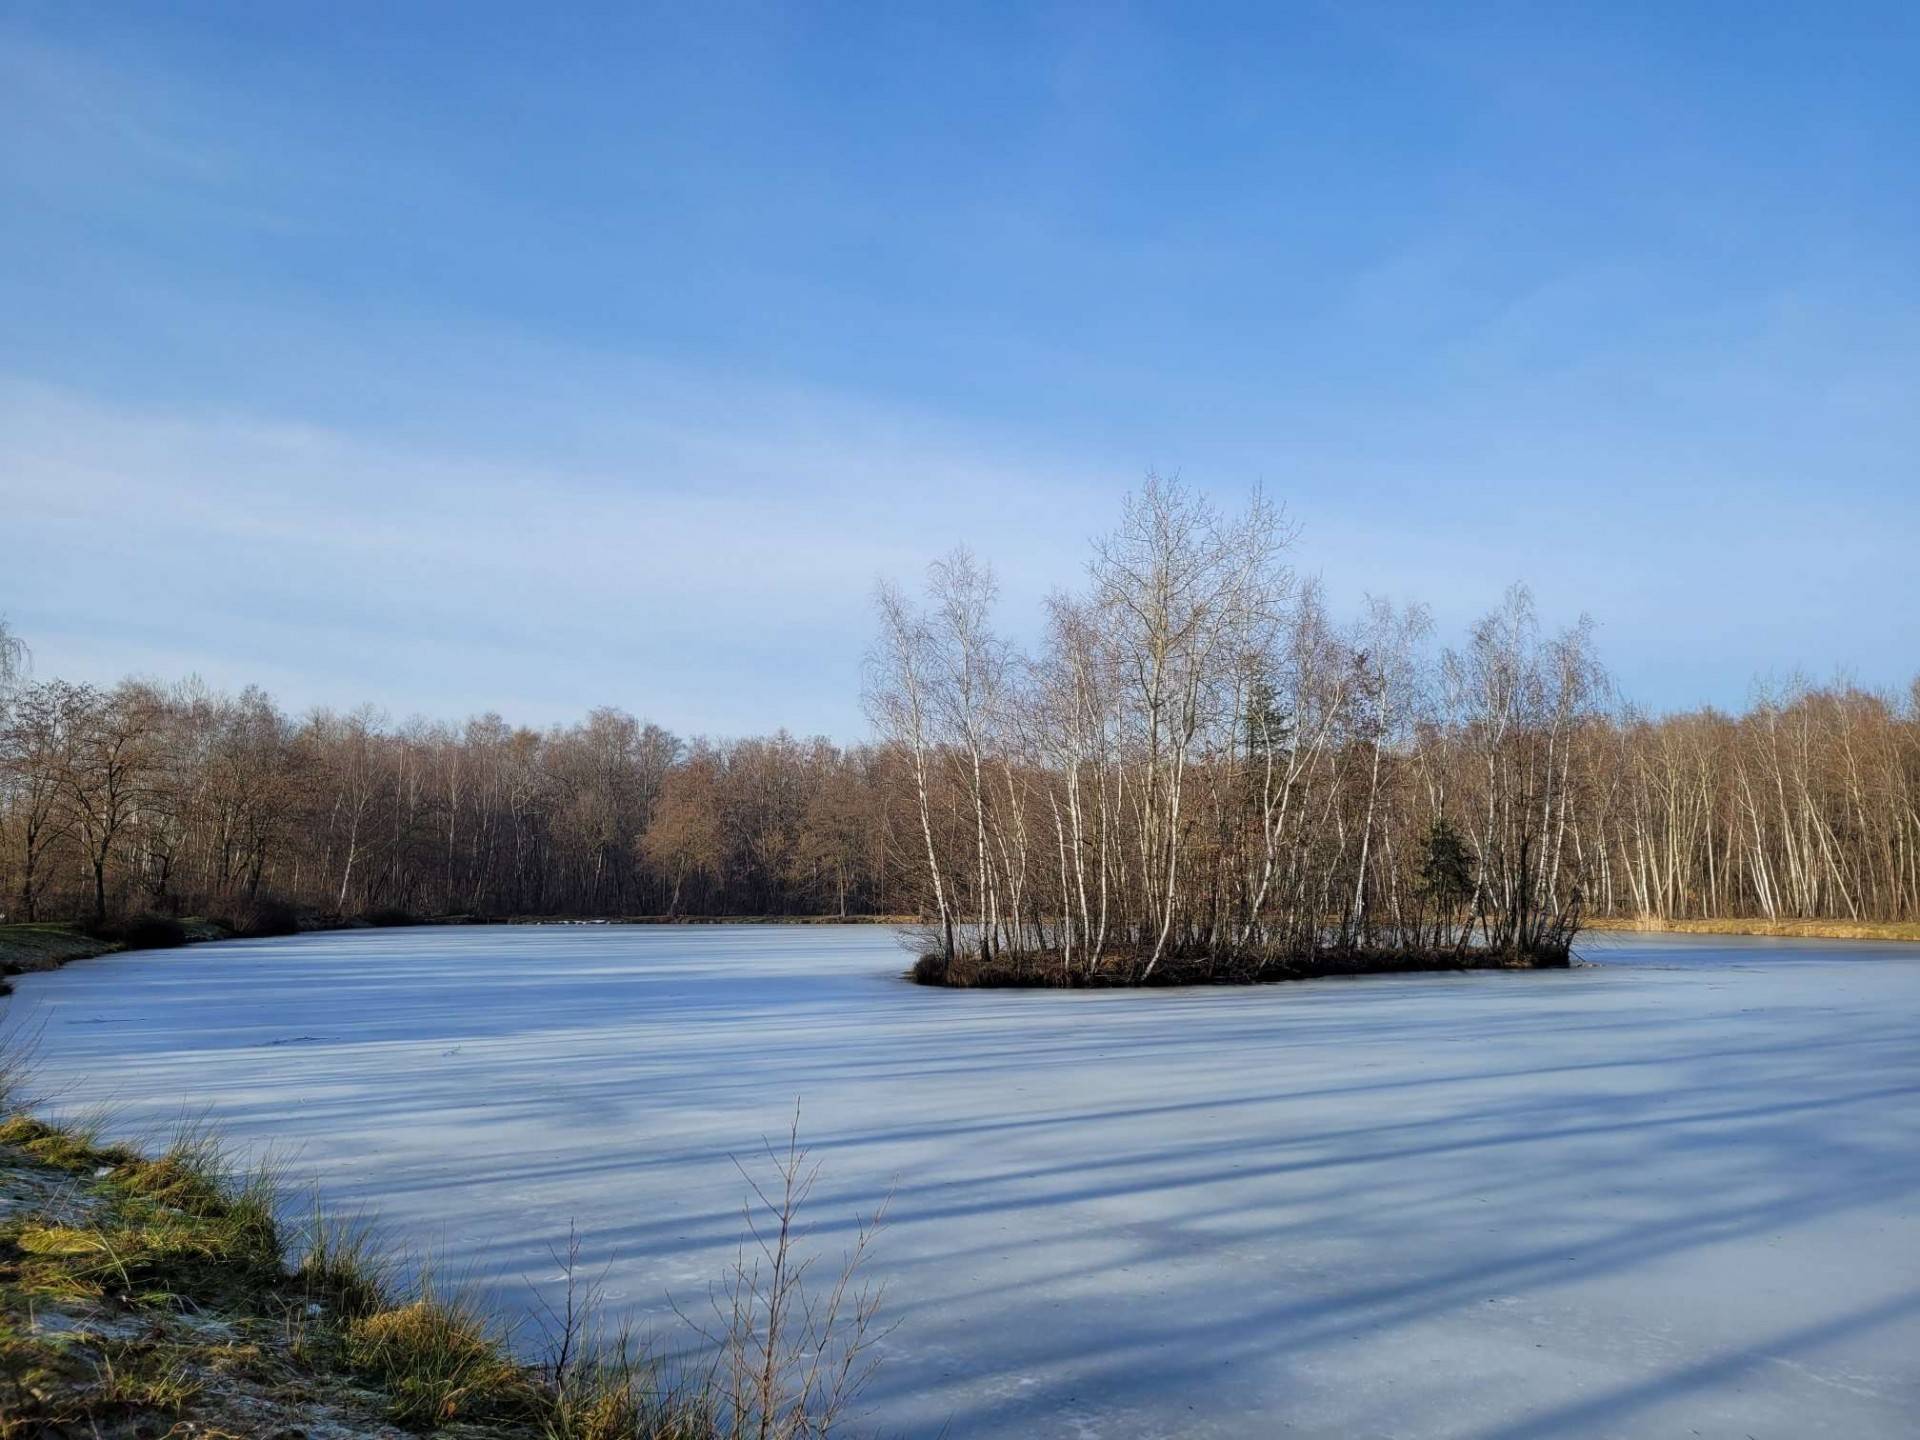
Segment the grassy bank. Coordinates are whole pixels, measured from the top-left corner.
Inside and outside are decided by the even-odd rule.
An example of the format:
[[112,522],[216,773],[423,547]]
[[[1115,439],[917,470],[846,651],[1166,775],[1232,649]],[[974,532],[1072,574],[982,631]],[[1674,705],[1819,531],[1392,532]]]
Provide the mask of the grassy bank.
[[957,953],[951,964],[938,954],[922,956],[909,973],[916,983],[945,988],[1029,988],[1077,989],[1251,985],[1331,977],[1459,971],[1565,968],[1571,963],[1567,948],[1556,946],[1529,952],[1441,949],[1419,950],[1332,950],[1304,955],[1278,955],[1253,958],[1165,957],[1147,974],[1144,957],[1109,957],[1091,973],[1083,963],[1068,965],[1060,954],[991,959]]
[[0,925],[0,996],[12,989],[6,977],[54,969],[73,961],[126,950],[166,948],[193,943],[232,938],[235,932],[225,924],[200,918],[137,917],[112,928],[99,931],[76,923],[45,923]]
[[1615,917],[1582,920],[1583,929],[1598,931],[1675,933],[1896,941],[1920,941],[1920,922],[1871,922],[1836,920],[1769,920],[1761,918],[1679,919],[1655,917]]
[[113,1440],[302,1436],[310,1440],[395,1440],[423,1431],[472,1440],[787,1440],[842,1434],[848,1406],[871,1371],[878,1293],[853,1278],[871,1230],[865,1230],[828,1294],[803,1288],[806,1260],[792,1248],[793,1218],[814,1176],[797,1144],[770,1153],[774,1183],[754,1189],[772,1238],[715,1290],[712,1362],[679,1374],[654,1363],[627,1335],[600,1327],[592,1284],[574,1284],[577,1245],[556,1253],[569,1277],[563,1304],[548,1311],[529,1362],[525,1343],[470,1298],[382,1255],[365,1230],[311,1212],[294,1226],[271,1169],[239,1171],[205,1133],[188,1127],[152,1156],[103,1141],[88,1128],[53,1126],[14,1110],[0,1125],[0,1440],[71,1436]]
[[[0,977],[52,969],[72,961],[111,952],[120,948],[119,943],[90,936],[75,924],[20,924],[0,926]],[[0,979],[0,994],[5,992],[4,980]]]
[[565,1434],[540,1427],[539,1391],[476,1314],[424,1291],[409,1298],[391,1294],[368,1247],[326,1222],[297,1242],[304,1258],[289,1263],[296,1241],[284,1231],[270,1174],[233,1176],[205,1136],[183,1132],[155,1158],[16,1114],[0,1125],[0,1440],[47,1435],[236,1437],[279,1433],[354,1437],[391,1436],[394,1426],[470,1421],[476,1435]]

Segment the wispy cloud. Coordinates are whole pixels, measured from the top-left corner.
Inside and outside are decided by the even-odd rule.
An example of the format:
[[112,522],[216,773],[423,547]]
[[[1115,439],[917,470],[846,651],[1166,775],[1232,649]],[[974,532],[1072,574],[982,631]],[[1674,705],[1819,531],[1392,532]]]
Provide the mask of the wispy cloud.
[[194,671],[226,684],[263,680],[299,704],[373,699],[399,712],[501,707],[542,722],[603,702],[622,703],[683,727],[737,732],[780,724],[844,734],[858,730],[857,673],[871,583],[881,574],[917,573],[931,557],[963,539],[990,542],[1021,601],[1072,576],[1091,519],[1077,478],[928,434],[916,444],[899,420],[849,411],[803,417],[781,398],[737,395],[738,419],[724,427],[626,412],[617,423],[637,457],[626,467],[556,465],[371,439],[342,430],[232,415],[153,412],[20,381],[0,385],[0,501],[23,545],[3,599],[55,668],[105,679],[123,670]]
[[861,731],[856,682],[870,585],[965,541],[1001,570],[1007,628],[1029,634],[1044,590],[1079,579],[1087,546],[1147,466],[1177,471],[1231,502],[1262,481],[1303,525],[1297,561],[1350,610],[1364,591],[1423,599],[1452,633],[1516,579],[1534,583],[1550,621],[1591,609],[1626,690],[1655,707],[1738,700],[1755,671],[1797,666],[1891,684],[1915,664],[1919,331],[1901,142],[1912,134],[1910,64],[1872,19],[1756,30],[1738,72],[1722,66],[1723,26],[1601,17],[1466,27],[1362,9],[1273,19],[1168,16],[781,21],[703,10],[555,22],[468,6],[454,46],[437,11],[371,6],[350,26],[329,15],[41,9],[0,29],[0,599],[53,671],[108,680],[129,669],[267,684],[287,699],[449,715],[488,705],[534,723],[617,702],[683,729]]

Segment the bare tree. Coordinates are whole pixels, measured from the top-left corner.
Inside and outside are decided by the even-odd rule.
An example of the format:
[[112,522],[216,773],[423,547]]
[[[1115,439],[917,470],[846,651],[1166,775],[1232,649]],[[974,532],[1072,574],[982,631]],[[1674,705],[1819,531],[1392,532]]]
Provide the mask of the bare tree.
[[929,679],[931,640],[926,623],[895,585],[883,581],[877,588],[875,601],[881,622],[881,637],[868,662],[867,705],[876,727],[909,753],[916,805],[924,846],[926,873],[941,934],[945,961],[950,965],[954,955],[954,921],[934,835],[932,791],[933,741]]
[[106,876],[117,846],[150,799],[158,761],[155,742],[163,705],[158,693],[137,682],[127,682],[105,694],[74,686],[61,701],[66,717],[60,731],[63,747],[58,774],[92,878],[93,919],[102,923],[108,916]]
[[0,731],[0,773],[5,780],[7,835],[22,919],[30,923],[41,918],[41,891],[49,860],[71,831],[75,812],[68,804],[64,781],[67,758],[73,748],[68,729],[82,722],[94,699],[89,691],[56,682],[29,688],[16,698]]
[[11,628],[7,618],[0,615],[0,716],[4,716],[5,709],[18,685],[24,681],[30,670],[31,656],[25,644]]

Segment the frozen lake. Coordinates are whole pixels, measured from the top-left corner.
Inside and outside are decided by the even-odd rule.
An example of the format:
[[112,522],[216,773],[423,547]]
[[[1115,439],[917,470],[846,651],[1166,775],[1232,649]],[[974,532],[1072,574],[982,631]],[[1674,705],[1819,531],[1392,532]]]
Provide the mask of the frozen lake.
[[127,1128],[205,1109],[235,1138],[291,1146],[331,1193],[524,1305],[572,1218],[620,1306],[675,1331],[665,1294],[695,1303],[734,1252],[743,1186],[734,1166],[801,1105],[803,1138],[826,1167],[810,1215],[816,1240],[836,1255],[855,1214],[896,1191],[878,1259],[897,1324],[867,1417],[883,1433],[969,1437],[1551,1436],[1908,1437],[1920,1432],[1920,947],[1684,937],[1590,937],[1588,970],[1335,981],[1180,993],[963,993],[920,989],[897,979],[906,957],[878,927],[498,928],[352,932],[105,958],[21,980],[10,1023],[43,1028],[41,1079],[68,1107],[114,1099]]

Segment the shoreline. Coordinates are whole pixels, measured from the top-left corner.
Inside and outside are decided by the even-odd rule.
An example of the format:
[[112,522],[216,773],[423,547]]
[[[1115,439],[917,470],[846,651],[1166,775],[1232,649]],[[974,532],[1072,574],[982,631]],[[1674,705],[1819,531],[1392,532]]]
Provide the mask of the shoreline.
[[77,961],[139,950],[160,951],[241,939],[289,938],[293,934],[326,933],[349,930],[415,928],[437,926],[546,926],[567,927],[754,925],[765,926],[879,925],[900,926],[921,923],[912,917],[896,915],[843,916],[625,916],[603,917],[527,916],[485,918],[468,915],[431,916],[385,924],[360,917],[304,921],[289,935],[246,935],[209,920],[190,918],[179,921],[188,934],[179,945],[141,946],[88,934],[83,922],[62,921],[0,924],[0,998],[12,993],[14,976],[50,972]]
[[1581,932],[1696,934],[1780,938],[1920,942],[1920,922],[1898,922],[1831,920],[1769,920],[1762,918],[1730,918],[1696,919],[1627,916],[1582,919]]
[[[364,1274],[296,1257],[285,1196],[269,1193],[263,1175],[228,1173],[225,1158],[206,1137],[186,1134],[156,1155],[32,1118],[9,1102],[0,1120],[0,1378],[10,1393],[0,1435],[94,1435],[119,1440],[145,1435],[303,1433],[334,1440],[394,1440],[407,1413],[397,1377],[346,1360],[349,1315],[339,1303],[349,1281],[371,1293],[376,1257],[367,1254]],[[459,1431],[476,1439],[533,1433],[486,1418]],[[357,1243],[337,1222],[319,1219],[333,1237]]]
[[[140,948],[171,949],[244,938],[277,938],[241,935],[205,919],[186,919],[187,938],[183,946],[137,947],[87,934],[81,922],[41,922],[0,925],[0,997],[10,993],[14,976],[47,972],[77,961]],[[926,922],[904,915],[815,916],[803,915],[755,916],[722,915],[540,916],[484,917],[453,915],[424,917],[401,924],[383,926],[363,918],[304,921],[297,933],[442,925],[593,927],[640,926],[802,926],[857,925],[913,926]],[[1699,919],[1642,916],[1584,918],[1580,932],[1712,935],[1920,943],[1920,921],[1772,920],[1739,917]],[[1490,968],[1553,968],[1492,962],[1409,965],[1398,955],[1384,967],[1312,966],[1252,979],[1189,980],[1163,983],[1208,984],[1271,983],[1326,976]],[[988,987],[1022,984],[1030,988],[1066,988],[1055,981],[1038,979],[1024,982],[988,982]]]

